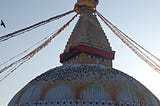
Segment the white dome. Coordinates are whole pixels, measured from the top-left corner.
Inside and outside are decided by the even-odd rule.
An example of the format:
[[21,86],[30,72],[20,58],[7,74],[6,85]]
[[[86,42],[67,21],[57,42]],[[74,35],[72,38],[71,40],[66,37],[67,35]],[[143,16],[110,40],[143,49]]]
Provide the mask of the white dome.
[[103,106],[116,106],[114,105],[121,106],[160,106],[160,103],[158,99],[145,87],[140,83],[133,78],[115,69],[106,67],[106,66],[90,64],[86,65],[75,64],[77,65],[66,65],[55,68],[50,70],[34,79],[21,90],[16,94],[10,102],[8,106],[76,106],[96,106],[94,105]]

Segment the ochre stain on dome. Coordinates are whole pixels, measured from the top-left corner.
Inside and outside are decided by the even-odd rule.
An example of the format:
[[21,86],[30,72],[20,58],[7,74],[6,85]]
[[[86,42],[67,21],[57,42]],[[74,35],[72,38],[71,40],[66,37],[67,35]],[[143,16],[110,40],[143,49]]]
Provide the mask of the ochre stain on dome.
[[47,93],[52,89],[56,87],[61,83],[58,82],[53,82],[55,83],[43,84],[42,88],[42,92],[40,94],[40,99],[42,102],[45,98]]
[[[117,97],[119,93],[120,91],[121,93],[121,87],[123,90],[126,89],[126,91],[130,89],[131,91],[130,92],[134,91],[136,97],[140,99],[142,103],[141,102],[141,106],[146,106],[145,98],[142,92],[144,92],[140,90],[142,89],[138,89],[138,86],[134,85],[129,85],[131,86],[125,85],[126,84],[122,81],[121,81],[115,80],[117,81],[109,81],[111,82],[105,81],[105,83],[104,83],[106,90],[106,94],[109,94],[112,100],[116,102],[117,104],[119,101]],[[123,86],[127,87],[125,88],[121,86]]]
[[74,99],[77,100],[81,100],[82,98],[83,92],[87,90],[89,88],[91,88],[91,83],[90,82],[80,83],[73,82],[72,84],[71,82],[71,88],[73,91],[74,95]]
[[[141,106],[146,106],[145,98],[143,93],[142,92],[144,91],[139,91],[141,90],[137,87],[139,86],[133,85],[135,86],[131,85],[133,87],[129,87],[134,90],[137,97],[138,98],[141,100]],[[143,102],[143,103],[142,104],[142,102]]]
[[140,92],[138,88],[138,87],[132,85],[133,87],[132,88],[135,92],[137,97],[141,99],[144,103],[143,102],[142,106],[146,106],[145,99],[143,93]]
[[16,101],[17,105],[19,103],[21,99],[24,94],[25,92],[26,94],[26,92],[31,86],[28,85],[26,86],[20,91]]
[[119,101],[117,99],[117,95],[120,84],[118,83],[116,82],[118,81],[114,82],[116,81],[112,82],[114,81],[110,82],[106,82],[105,80],[105,83],[106,93],[110,95],[111,99],[116,102]]
[[72,87],[74,94],[74,99],[76,100],[80,100],[83,92],[85,89],[85,85],[83,84],[73,84]]

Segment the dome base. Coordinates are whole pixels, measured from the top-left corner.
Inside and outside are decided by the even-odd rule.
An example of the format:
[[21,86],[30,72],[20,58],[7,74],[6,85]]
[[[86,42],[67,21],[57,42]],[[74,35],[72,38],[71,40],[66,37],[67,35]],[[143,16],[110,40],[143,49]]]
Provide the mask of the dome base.
[[121,104],[125,106],[160,106],[160,103],[158,99],[145,87],[133,78],[124,73],[112,68],[107,67],[102,65],[90,64],[83,64],[85,65],[79,64],[71,64],[67,65],[64,65],[50,70],[39,76],[33,80],[28,84],[20,91],[13,98],[10,102],[8,106],[36,106],[34,105],[43,106],[45,105],[50,106],[64,106],[77,105],[86,106],[98,104],[103,105],[111,104],[112,105],[121,105]]

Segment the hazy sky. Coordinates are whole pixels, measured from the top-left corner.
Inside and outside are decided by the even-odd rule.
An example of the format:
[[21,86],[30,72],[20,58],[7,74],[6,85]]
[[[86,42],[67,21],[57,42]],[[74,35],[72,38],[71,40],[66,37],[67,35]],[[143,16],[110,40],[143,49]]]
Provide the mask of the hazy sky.
[[[97,10],[101,13],[115,25],[124,32],[144,47],[160,58],[160,21],[160,5],[160,0],[100,0]],[[66,43],[71,33],[78,18],[75,19],[64,31],[53,40],[51,44],[44,49],[39,53],[32,59],[26,63],[17,70],[6,79],[0,83],[0,106],[6,106],[12,97],[29,82],[37,76],[50,69],[61,65],[59,62],[59,54],[63,52]],[[0,0],[0,19],[3,19],[6,24],[6,29],[0,27],[0,36],[14,31],[36,23],[57,15],[68,11],[72,10],[76,1],[77,0],[13,0]],[[140,59],[108,29],[102,21],[100,22],[109,40],[113,50],[116,51],[115,59],[113,63],[113,67],[122,71],[126,73],[135,78],[143,84],[149,89],[160,99],[160,74],[156,72]],[[61,19],[50,23],[32,31],[19,36],[4,42],[0,42],[0,64],[31,46],[35,43],[54,32],[67,21],[70,17],[74,15],[74,13]]]

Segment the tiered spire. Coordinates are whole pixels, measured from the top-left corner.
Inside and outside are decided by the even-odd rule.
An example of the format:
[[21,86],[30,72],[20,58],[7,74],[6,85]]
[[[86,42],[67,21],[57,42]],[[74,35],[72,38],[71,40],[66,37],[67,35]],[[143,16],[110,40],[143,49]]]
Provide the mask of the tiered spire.
[[95,10],[87,6],[81,6],[80,11],[80,16],[78,21],[68,41],[64,51],[65,52],[60,55],[61,61],[60,59],[61,63],[66,64],[102,64],[107,66],[112,67],[112,61],[114,58],[114,52],[111,48],[107,38],[105,35],[104,31],[102,29],[100,24],[97,19],[95,14]]

